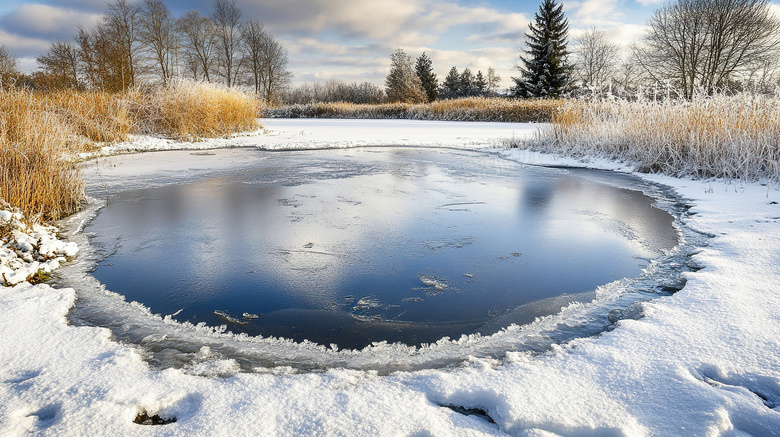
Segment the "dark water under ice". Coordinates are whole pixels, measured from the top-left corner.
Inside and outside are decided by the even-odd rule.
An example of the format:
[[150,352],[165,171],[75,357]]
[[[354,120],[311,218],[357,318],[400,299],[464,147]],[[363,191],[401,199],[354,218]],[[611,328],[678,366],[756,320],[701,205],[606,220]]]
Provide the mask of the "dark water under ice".
[[227,326],[229,331],[357,348],[381,341],[418,345],[477,332],[488,335],[512,323],[524,323],[557,311],[568,302],[593,300],[597,286],[639,274],[649,261],[678,244],[672,215],[654,207],[652,198],[612,183],[622,177],[589,170],[528,167],[486,153],[412,148],[369,148],[343,151],[268,152],[259,165],[181,183],[112,193],[111,201],[84,230],[103,257],[92,274],[108,288],[163,315],[173,314],[176,320]]

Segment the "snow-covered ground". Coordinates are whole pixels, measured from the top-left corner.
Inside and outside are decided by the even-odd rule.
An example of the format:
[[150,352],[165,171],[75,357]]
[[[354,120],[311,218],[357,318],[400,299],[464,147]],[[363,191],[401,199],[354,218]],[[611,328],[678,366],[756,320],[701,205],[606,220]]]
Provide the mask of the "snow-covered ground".
[[57,268],[69,257],[75,256],[78,252],[78,245],[73,242],[64,242],[57,238],[55,227],[40,224],[27,221],[21,212],[11,210],[0,205],[0,230],[8,229],[0,235],[0,285],[14,285],[24,281],[40,272],[48,273]]
[[[383,377],[371,371],[334,369],[319,373],[297,373],[284,369],[254,373],[236,373],[236,362],[204,360],[201,372],[150,369],[136,349],[112,341],[108,329],[67,326],[66,316],[76,297],[74,290],[24,284],[0,289],[0,435],[378,435],[421,436],[478,435],[580,436],[623,435],[760,435],[780,435],[780,194],[778,187],[725,181],[697,181],[645,174],[646,179],[673,187],[693,205],[687,225],[714,236],[694,259],[705,269],[687,275],[687,286],[679,293],[643,304],[644,318],[620,321],[616,329],[594,337],[576,340],[538,356],[511,352],[504,361],[476,358],[455,369],[400,372]],[[263,120],[267,134],[195,144],[191,147],[257,146],[271,149],[312,147],[415,144],[429,146],[477,148],[496,146],[501,138],[532,134],[536,126],[511,124],[341,120]],[[134,178],[132,156],[101,158],[99,167],[106,177]],[[534,164],[584,165],[571,159],[506,149],[507,158]],[[196,164],[165,158],[179,167],[150,169],[137,177],[151,177],[164,169],[169,176],[193,171],[206,163],[209,156],[187,154]],[[132,421],[142,411],[178,420],[164,426],[140,426]],[[125,149],[180,147],[162,141],[138,139],[134,145],[121,145]],[[593,160],[587,166],[627,171],[622,164]],[[487,415],[467,415],[446,406],[485,411]]]

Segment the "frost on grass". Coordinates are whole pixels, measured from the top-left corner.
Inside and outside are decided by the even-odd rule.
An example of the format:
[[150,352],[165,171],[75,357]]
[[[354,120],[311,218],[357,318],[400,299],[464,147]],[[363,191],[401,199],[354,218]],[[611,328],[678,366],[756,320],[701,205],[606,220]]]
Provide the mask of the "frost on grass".
[[38,282],[45,279],[51,271],[59,267],[61,263],[76,255],[78,248],[77,243],[60,241],[57,237],[55,227],[45,225],[26,219],[22,213],[11,208],[6,204],[0,203],[0,275],[3,285],[11,286],[27,280],[31,282]]

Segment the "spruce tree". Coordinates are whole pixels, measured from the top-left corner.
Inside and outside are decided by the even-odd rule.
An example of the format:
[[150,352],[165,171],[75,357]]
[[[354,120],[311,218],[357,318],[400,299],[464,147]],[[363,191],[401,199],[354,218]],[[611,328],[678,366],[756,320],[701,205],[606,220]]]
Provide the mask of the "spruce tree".
[[459,97],[460,83],[460,75],[457,70],[456,66],[453,66],[444,80],[441,87],[440,94],[442,98],[446,99],[450,99],[454,98]]
[[488,84],[481,70],[479,70],[475,78],[474,84],[478,95],[483,96],[487,93]]
[[474,76],[469,68],[465,68],[460,77],[460,85],[458,94],[463,97],[468,97],[476,95],[476,90],[474,82],[475,80]]
[[428,101],[431,102],[436,100],[438,96],[438,81],[435,73],[433,72],[431,59],[423,52],[421,56],[417,58],[415,68],[417,76],[419,77],[426,94]]
[[568,52],[567,46],[568,21],[565,16],[561,5],[557,5],[554,0],[543,0],[534,18],[535,22],[529,24],[529,33],[525,33],[528,50],[528,57],[520,56],[520,63],[516,67],[522,73],[520,78],[512,77],[515,85],[512,89],[514,96],[527,98],[536,97],[558,97],[568,91],[571,68],[567,61]]

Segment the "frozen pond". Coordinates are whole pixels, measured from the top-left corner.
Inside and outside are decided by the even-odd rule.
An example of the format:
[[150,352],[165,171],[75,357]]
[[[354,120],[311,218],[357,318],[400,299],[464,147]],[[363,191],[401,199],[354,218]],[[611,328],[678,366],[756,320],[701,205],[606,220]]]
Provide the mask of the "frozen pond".
[[98,259],[92,274],[108,289],[146,306],[154,313],[197,324],[224,325],[232,332],[266,337],[273,336],[355,350],[380,341],[419,345],[466,334],[492,334],[511,324],[525,324],[540,316],[555,313],[570,302],[595,300],[597,286],[641,274],[651,261],[660,257],[679,244],[673,216],[654,206],[655,201],[638,190],[632,178],[585,170],[523,166],[488,153],[414,148],[368,148],[299,152],[253,152],[252,164],[152,187],[112,186],[110,201],[85,228]]

